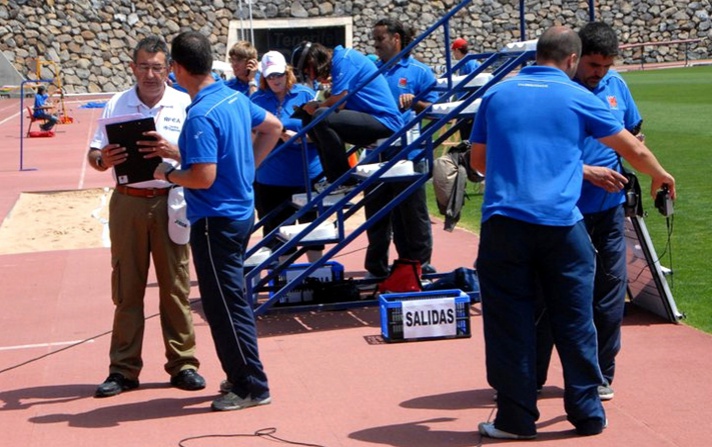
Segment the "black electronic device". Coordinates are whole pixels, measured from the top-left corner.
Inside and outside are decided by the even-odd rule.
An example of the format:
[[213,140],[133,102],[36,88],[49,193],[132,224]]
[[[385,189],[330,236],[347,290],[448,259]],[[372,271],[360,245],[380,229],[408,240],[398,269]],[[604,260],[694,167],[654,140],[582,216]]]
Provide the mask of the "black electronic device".
[[144,158],[145,154],[139,151],[138,141],[154,140],[153,137],[145,136],[144,131],[156,131],[154,118],[145,118],[116,123],[107,124],[105,128],[109,143],[118,144],[126,148],[126,152],[128,156],[125,162],[114,166],[117,183],[120,185],[142,182],[154,179],[153,173],[162,160],[161,157]]
[[293,118],[304,120],[309,120],[311,117],[304,108],[303,108],[306,103],[299,106],[293,106],[293,112],[290,117]]
[[670,196],[669,189],[667,185],[663,185],[661,189],[657,192],[654,204],[657,209],[663,216],[668,217],[674,213],[673,202]]

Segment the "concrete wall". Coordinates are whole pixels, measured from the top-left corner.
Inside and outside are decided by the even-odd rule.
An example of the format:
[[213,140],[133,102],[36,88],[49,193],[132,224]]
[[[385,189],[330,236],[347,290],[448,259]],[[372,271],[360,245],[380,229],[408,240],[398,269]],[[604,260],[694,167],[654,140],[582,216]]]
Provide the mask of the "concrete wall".
[[[118,0],[0,0],[0,50],[22,75],[34,78],[37,57],[58,63],[66,92],[89,92],[114,91],[126,88],[133,83],[128,66],[131,50],[138,40],[149,33],[161,34],[169,41],[180,32],[189,29],[198,30],[210,36],[216,58],[225,59],[230,22],[237,23],[238,28],[249,29],[250,23],[279,18],[353,17],[353,47],[371,53],[371,25],[380,17],[393,16],[424,30],[459,2],[452,0],[346,0],[321,1],[261,0],[252,5],[251,20],[247,1],[223,0],[162,0],[157,2]],[[608,22],[617,29],[622,44],[704,38],[704,42],[687,47],[687,57],[694,59],[710,59],[711,24],[709,0],[597,0],[596,19]],[[507,0],[474,0],[451,21],[450,38],[462,36],[468,39],[475,52],[495,51],[509,42],[520,40],[518,2]],[[589,20],[588,0],[526,0],[526,38],[535,38],[545,29],[554,24],[564,24],[577,28]],[[641,56],[648,62],[678,61],[685,59],[684,45],[648,47],[642,55],[639,48],[623,53],[624,62],[639,62]],[[442,33],[437,33],[418,47],[416,53],[432,66],[441,65],[444,53]],[[52,79],[55,75],[51,66],[44,66],[40,77]],[[0,84],[9,83],[0,78]]]

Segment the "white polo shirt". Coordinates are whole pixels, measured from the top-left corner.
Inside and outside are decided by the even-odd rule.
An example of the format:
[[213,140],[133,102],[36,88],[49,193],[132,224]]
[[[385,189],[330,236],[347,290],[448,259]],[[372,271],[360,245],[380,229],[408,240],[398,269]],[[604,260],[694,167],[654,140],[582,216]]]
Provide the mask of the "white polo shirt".
[[[138,113],[145,117],[154,117],[157,132],[172,144],[177,144],[182,127],[186,117],[186,109],[191,102],[190,95],[166,86],[163,97],[154,107],[150,108],[143,103],[137,95],[136,86],[116,94],[106,104],[103,111],[102,118],[134,114]],[[99,125],[90,144],[90,148],[100,149],[109,143],[103,127]],[[131,187],[148,188],[165,188],[170,186],[171,184],[162,180],[153,180],[130,184]],[[165,159],[163,160],[174,165],[178,164],[175,160]]]

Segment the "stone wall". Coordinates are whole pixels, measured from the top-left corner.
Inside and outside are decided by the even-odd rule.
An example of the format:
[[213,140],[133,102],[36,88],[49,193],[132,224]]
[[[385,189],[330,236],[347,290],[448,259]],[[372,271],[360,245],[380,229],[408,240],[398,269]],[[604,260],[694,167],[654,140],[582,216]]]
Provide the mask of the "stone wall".
[[[131,50],[138,40],[149,33],[162,34],[168,42],[177,34],[188,29],[198,30],[211,37],[216,58],[225,59],[229,21],[240,20],[249,27],[250,13],[248,0],[162,0],[157,2],[117,0],[0,0],[0,50],[22,75],[34,78],[37,57],[52,61],[61,69],[62,82],[67,92],[86,92],[115,91],[129,87],[133,81],[128,66]],[[691,59],[710,59],[712,30],[710,0],[597,0],[596,19],[612,24],[616,29],[622,44],[704,38],[700,44],[646,47],[643,54],[638,47],[623,53],[623,62],[659,62],[684,60],[686,56]],[[420,33],[460,2],[452,0],[352,0],[312,1],[300,0],[260,0],[252,6],[252,20],[294,17],[354,17],[354,48],[371,53],[370,27],[379,17],[392,16],[415,26]],[[468,39],[474,52],[496,51],[508,42],[520,40],[518,2],[507,0],[473,0],[450,21],[451,38],[462,36]],[[534,39],[545,29],[554,24],[564,24],[577,28],[589,20],[588,0],[526,0],[525,38]],[[422,43],[415,52],[433,67],[443,61],[443,36],[440,30]],[[50,64],[42,67],[42,78],[53,78],[54,65]]]

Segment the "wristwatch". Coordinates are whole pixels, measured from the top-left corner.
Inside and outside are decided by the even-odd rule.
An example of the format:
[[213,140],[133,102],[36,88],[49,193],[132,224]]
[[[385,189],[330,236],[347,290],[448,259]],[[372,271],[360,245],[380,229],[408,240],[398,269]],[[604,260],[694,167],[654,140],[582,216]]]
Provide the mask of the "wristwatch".
[[258,87],[258,85],[256,81],[256,80],[252,79],[254,80],[250,80],[248,84],[251,87]]
[[101,156],[100,156],[96,158],[96,164],[100,169],[104,169],[103,160]]

